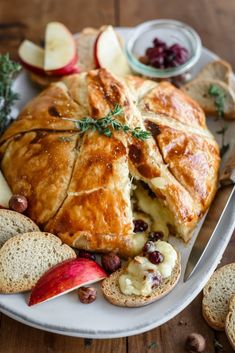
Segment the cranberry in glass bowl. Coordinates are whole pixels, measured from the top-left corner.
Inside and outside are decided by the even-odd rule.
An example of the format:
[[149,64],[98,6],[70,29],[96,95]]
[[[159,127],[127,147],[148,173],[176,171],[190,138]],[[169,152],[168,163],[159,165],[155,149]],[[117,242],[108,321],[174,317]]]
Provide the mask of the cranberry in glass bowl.
[[[170,79],[185,74],[190,71],[199,59],[201,54],[201,42],[200,38],[193,28],[179,21],[164,19],[145,22],[135,28],[132,35],[126,43],[126,53],[129,64],[133,71],[147,77],[161,79]],[[150,66],[148,61],[150,57],[151,64]],[[186,78],[190,78],[188,74]]]

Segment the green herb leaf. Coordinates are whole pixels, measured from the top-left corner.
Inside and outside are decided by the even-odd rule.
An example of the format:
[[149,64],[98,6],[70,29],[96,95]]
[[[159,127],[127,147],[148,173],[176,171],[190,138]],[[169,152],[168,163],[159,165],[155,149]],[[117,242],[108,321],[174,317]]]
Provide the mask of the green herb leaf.
[[135,129],[131,131],[133,137],[137,138],[141,140],[145,140],[150,137],[151,133],[150,135],[150,132],[146,131],[140,129],[140,127],[136,127]]
[[218,86],[214,84],[210,85],[208,92],[209,95],[214,98],[214,103],[216,107],[218,114],[219,117],[223,117],[224,115],[224,110],[225,102],[224,104],[225,95],[222,89]]
[[221,159],[223,157],[228,150],[230,146],[230,144],[223,144],[221,148],[220,149],[220,153]]
[[132,134],[132,136],[141,140],[145,140],[150,137],[150,133],[144,130],[139,127],[132,129],[127,125],[122,124],[120,121],[115,119],[114,116],[118,116],[123,112],[121,107],[117,105],[114,109],[109,112],[106,116],[97,120],[91,117],[85,117],[80,120],[75,120],[66,118],[62,118],[62,119],[74,122],[76,128],[80,130],[81,133],[85,133],[87,131],[91,129],[96,130],[102,135],[109,137],[113,136],[112,135],[112,130],[121,131]]
[[19,95],[12,90],[12,86],[15,75],[21,68],[19,64],[9,59],[9,54],[4,55],[0,55],[0,134],[5,130],[11,119],[11,110],[13,106],[15,100],[19,99]]
[[228,125],[225,125],[224,127],[217,131],[215,132],[218,134],[224,135],[225,133],[228,129]]
[[148,350],[155,350],[158,346],[156,341],[151,342],[148,346],[147,345]]
[[229,148],[230,146],[229,144],[225,144],[225,134],[228,129],[228,125],[224,125],[220,130],[216,131],[216,133],[221,135],[222,137],[220,152],[220,154],[221,158],[222,158]]
[[70,136],[59,136],[58,139],[59,141],[64,142],[71,142],[72,141],[72,137]]

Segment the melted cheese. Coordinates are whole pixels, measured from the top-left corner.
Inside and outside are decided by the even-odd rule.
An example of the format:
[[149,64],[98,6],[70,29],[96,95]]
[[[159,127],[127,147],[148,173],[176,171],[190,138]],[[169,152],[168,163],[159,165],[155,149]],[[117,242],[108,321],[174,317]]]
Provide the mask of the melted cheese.
[[148,215],[141,212],[134,212],[133,217],[134,215],[134,220],[138,220],[140,219],[144,221],[144,222],[148,224],[148,229],[144,232],[138,232],[134,234],[133,235],[133,242],[134,254],[137,254],[141,252],[143,247],[148,239],[148,234],[151,230],[151,227],[152,223],[150,218]]
[[138,186],[134,193],[137,200],[137,204],[139,208],[140,209],[147,214],[151,216],[152,220],[151,231],[159,231],[163,233],[164,235],[164,239],[168,239],[169,233],[168,224],[174,224],[173,219],[168,209],[164,207],[160,201],[156,198],[152,198],[148,195],[148,191],[147,191],[141,187]]
[[177,260],[177,253],[173,247],[167,242],[158,240],[158,241],[153,243],[154,245],[154,250],[158,250],[162,254],[164,258],[162,263],[156,265],[150,262],[146,257],[142,256],[136,256],[133,260],[129,262],[125,272],[119,277],[119,286],[122,293],[126,295],[141,295],[146,296],[152,293],[153,277],[155,275],[161,275],[163,279],[170,276],[175,265]]

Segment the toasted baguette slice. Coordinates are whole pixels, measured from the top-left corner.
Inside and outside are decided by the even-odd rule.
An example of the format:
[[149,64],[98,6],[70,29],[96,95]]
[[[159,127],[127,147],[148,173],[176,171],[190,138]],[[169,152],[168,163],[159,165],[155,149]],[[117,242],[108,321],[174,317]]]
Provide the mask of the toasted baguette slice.
[[225,96],[224,101],[224,118],[229,119],[235,119],[235,95],[232,89],[227,85],[223,82],[218,80],[213,80],[195,79],[190,82],[182,87],[183,92],[184,91],[195,100],[197,101],[206,114],[211,115],[217,115],[217,109],[215,103],[214,97],[211,97],[208,92],[211,86],[215,85],[223,92]]
[[164,280],[159,286],[155,288],[149,296],[126,295],[121,292],[119,286],[118,280],[120,275],[123,273],[125,268],[122,268],[112,274],[107,278],[103,280],[101,287],[104,297],[112,304],[123,307],[139,307],[147,305],[163,297],[169,293],[176,285],[180,277],[181,269],[180,261],[180,257],[178,254],[178,260],[173,270],[172,275]]
[[223,82],[227,85],[232,87],[233,81],[233,72],[230,64],[227,62],[223,60],[216,60],[211,62],[204,66],[197,76],[196,79],[210,80],[218,80]]
[[61,80],[61,76],[51,76],[41,75],[28,71],[29,77],[31,79],[33,83],[40,87],[44,88],[50,85],[50,84]]
[[74,39],[76,40],[78,57],[79,68],[83,71],[89,71],[96,68],[94,52],[95,42],[100,31],[93,28],[86,28]]
[[61,240],[53,234],[40,232],[34,232],[30,233],[27,233],[13,237],[6,242],[0,250],[0,293],[16,293],[31,290],[43,273],[53,266],[67,259],[74,258],[76,257],[76,253],[68,245],[62,244]]
[[229,302],[231,297],[235,292],[235,263],[231,263],[218,269],[212,276],[207,284],[204,288],[203,291],[202,312],[204,317],[207,322],[213,329],[218,330],[224,330],[225,326],[225,322],[228,311]]
[[235,350],[235,292],[234,294],[230,300],[228,313],[226,317],[225,326],[225,331],[228,338],[234,350]]
[[17,212],[9,210],[1,209],[0,210],[0,248],[7,240],[16,235],[24,233],[31,232],[39,231],[38,227],[32,220],[25,216]]

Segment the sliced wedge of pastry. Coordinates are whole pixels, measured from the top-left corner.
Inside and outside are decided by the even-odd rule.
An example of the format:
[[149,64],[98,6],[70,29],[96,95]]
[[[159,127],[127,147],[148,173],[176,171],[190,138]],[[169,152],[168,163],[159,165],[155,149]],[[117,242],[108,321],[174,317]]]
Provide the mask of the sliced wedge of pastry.
[[[104,69],[68,76],[63,82],[53,84],[32,100],[22,111],[18,118],[6,131],[0,140],[0,151],[1,169],[13,193],[25,195],[29,202],[27,213],[41,228],[58,235],[63,241],[72,246],[93,251],[109,252],[114,251],[124,256],[133,256],[141,250],[150,232],[161,232],[166,239],[170,233],[182,238],[186,242],[191,238],[194,228],[211,203],[217,187],[218,168],[220,163],[219,148],[206,126],[204,113],[197,103],[184,93],[167,82],[158,83],[132,76],[120,80]],[[142,140],[122,131],[113,131],[112,136],[108,137],[90,129],[83,133],[78,130],[74,121],[89,117],[99,120],[106,116],[118,105],[122,113],[115,117],[121,124],[126,125],[132,130],[136,128],[149,132],[149,138]],[[135,225],[140,220],[146,225],[139,230]]]

